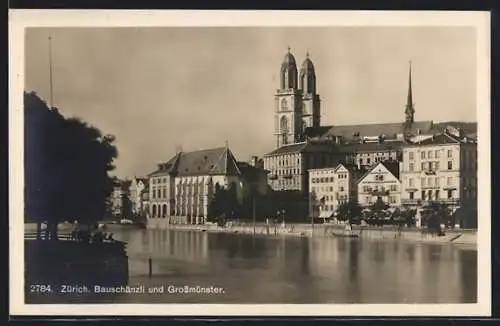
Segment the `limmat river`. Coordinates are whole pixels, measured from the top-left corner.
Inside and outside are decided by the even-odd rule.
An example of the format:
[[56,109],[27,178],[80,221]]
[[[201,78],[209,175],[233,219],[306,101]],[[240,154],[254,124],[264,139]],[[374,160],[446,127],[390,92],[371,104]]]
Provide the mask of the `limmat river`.
[[[112,295],[97,293],[74,300],[76,294],[55,301],[62,302],[121,303],[235,303],[239,304],[264,303],[280,304],[284,303],[307,304],[332,303],[475,303],[477,299],[477,251],[451,245],[412,243],[398,241],[319,237],[273,237],[174,230],[124,229],[113,230],[115,239],[126,241],[129,260],[130,286],[143,286],[146,293],[124,293]],[[149,277],[149,256],[152,262],[152,275]],[[181,293],[187,285],[192,293]],[[216,287],[220,293],[214,293]]]

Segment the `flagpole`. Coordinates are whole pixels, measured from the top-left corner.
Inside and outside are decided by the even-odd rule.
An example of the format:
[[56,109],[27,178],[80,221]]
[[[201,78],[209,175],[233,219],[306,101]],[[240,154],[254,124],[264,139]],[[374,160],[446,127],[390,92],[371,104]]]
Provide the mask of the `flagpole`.
[[314,232],[314,214],[312,208],[312,194],[313,193],[309,192],[309,212],[311,216],[311,236],[313,236]]
[[50,107],[52,110],[53,106],[53,85],[52,66],[52,59],[51,40],[51,36],[48,37],[49,53],[49,78],[50,96]]

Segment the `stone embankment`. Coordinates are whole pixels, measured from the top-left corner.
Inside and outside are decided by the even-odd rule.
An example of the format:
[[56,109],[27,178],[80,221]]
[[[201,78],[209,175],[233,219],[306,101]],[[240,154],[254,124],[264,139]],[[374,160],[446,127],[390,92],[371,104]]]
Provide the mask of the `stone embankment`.
[[147,228],[152,228],[169,229],[224,233],[241,234],[265,236],[290,236],[303,237],[318,236],[331,237],[335,234],[351,234],[363,238],[377,240],[393,240],[429,243],[456,244],[477,246],[477,230],[444,230],[445,236],[439,236],[432,234],[420,229],[409,229],[407,228],[399,230],[395,227],[353,226],[352,231],[344,231],[344,225],[322,224],[314,225],[314,232],[311,232],[312,228],[311,224],[289,224],[267,225],[262,223],[256,224],[255,229],[252,224],[248,223],[233,224],[225,227],[221,227],[214,224],[195,225],[156,223],[153,221],[149,221]]

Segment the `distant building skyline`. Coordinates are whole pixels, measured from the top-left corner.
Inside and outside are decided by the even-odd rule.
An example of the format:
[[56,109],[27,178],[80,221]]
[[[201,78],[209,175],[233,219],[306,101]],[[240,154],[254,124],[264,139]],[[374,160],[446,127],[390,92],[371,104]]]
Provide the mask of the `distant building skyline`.
[[253,155],[261,156],[276,147],[276,139],[273,135],[275,103],[273,97],[279,86],[279,69],[288,46],[300,65],[308,53],[315,66],[317,91],[321,98],[321,122],[326,125],[343,125],[365,123],[404,122],[408,90],[408,63],[412,61],[412,83],[415,120],[452,121],[476,121],[476,64],[475,29],[463,27],[356,27],[294,28],[163,28],[46,28],[26,29],[25,90],[35,92],[50,104],[49,80],[48,37],[52,37],[54,104],[66,116],[76,116],[97,127],[102,131],[116,136],[119,153],[114,174],[119,176],[146,175],[159,163],[171,157],[180,145],[185,152],[224,146],[226,142],[239,160],[247,160]]

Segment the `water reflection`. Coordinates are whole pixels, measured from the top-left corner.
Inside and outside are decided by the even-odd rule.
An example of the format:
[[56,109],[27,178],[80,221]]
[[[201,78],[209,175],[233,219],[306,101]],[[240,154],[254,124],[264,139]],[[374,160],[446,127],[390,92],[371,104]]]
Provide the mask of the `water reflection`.
[[[110,299],[99,297],[92,300],[109,300],[120,303],[176,302],[223,303],[450,303],[475,302],[477,289],[477,252],[463,250],[450,246],[415,244],[398,241],[373,241],[369,240],[316,237],[312,238],[294,238],[250,236],[183,231],[129,229],[117,231],[115,237],[127,241],[131,277],[130,284],[160,285],[221,286],[226,292],[222,295],[213,296],[191,294],[182,296],[165,294],[161,295],[124,295]],[[153,259],[153,278],[147,277],[148,257]]]

